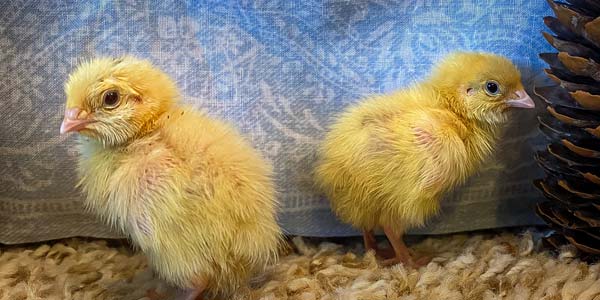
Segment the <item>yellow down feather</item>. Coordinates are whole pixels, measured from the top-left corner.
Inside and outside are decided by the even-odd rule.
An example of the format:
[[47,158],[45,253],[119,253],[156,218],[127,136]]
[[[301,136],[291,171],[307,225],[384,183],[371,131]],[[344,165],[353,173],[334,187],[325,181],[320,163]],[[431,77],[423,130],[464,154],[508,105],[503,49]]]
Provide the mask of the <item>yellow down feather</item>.
[[[507,119],[505,101],[517,91],[523,89],[518,71],[506,58],[484,53],[456,53],[449,56],[435,68],[432,75],[425,81],[391,94],[370,97],[350,107],[336,118],[320,147],[319,158],[315,171],[315,182],[328,198],[335,213],[343,221],[363,230],[368,230],[386,226],[394,228],[400,233],[412,227],[421,225],[439,210],[440,200],[444,193],[462,183],[475,172],[494,147],[501,126]],[[503,95],[491,97],[484,92],[481,86],[489,80],[494,80],[501,84]]]
[[[87,196],[86,203],[89,208],[109,223],[127,233],[135,244],[147,255],[150,264],[162,278],[182,287],[196,288],[199,278],[207,281],[207,291],[218,294],[228,294],[243,284],[254,274],[276,259],[281,233],[276,220],[277,205],[272,178],[272,167],[241,136],[233,127],[192,108],[178,104],[176,87],[168,76],[145,61],[130,57],[93,60],[82,65],[72,74],[66,86],[67,108],[78,107],[86,110],[95,121],[80,132],[78,169],[81,188]],[[116,110],[102,108],[101,93],[114,88],[121,93],[122,102]]]

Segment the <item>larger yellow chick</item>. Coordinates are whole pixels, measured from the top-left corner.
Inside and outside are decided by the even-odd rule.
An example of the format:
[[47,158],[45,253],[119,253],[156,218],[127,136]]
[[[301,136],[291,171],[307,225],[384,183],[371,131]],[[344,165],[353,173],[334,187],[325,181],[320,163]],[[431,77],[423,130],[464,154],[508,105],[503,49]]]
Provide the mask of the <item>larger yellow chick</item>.
[[202,298],[204,294],[227,295],[245,283],[248,278],[276,259],[281,233],[276,220],[277,205],[271,176],[272,168],[230,125],[209,117],[204,113],[179,104],[177,88],[170,78],[147,61],[128,57],[97,59],[81,64],[70,76],[65,86],[67,98],[65,116],[60,131],[64,133],[76,131],[80,133],[78,170],[81,188],[87,196],[86,205],[109,223],[126,232],[134,243],[147,255],[150,264],[160,276],[178,286],[189,289],[185,299]]
[[373,229],[382,228],[393,249],[392,257],[383,264],[401,263],[417,266],[425,262],[413,258],[402,237],[405,230],[421,225],[439,210],[440,200],[444,193],[465,181],[467,177],[473,174],[494,148],[501,126],[509,117],[508,111],[512,108],[534,108],[534,103],[522,86],[519,70],[508,60],[499,56],[483,53],[455,53],[446,57],[437,67],[426,81],[403,90],[387,95],[372,97],[346,110],[333,124],[322,145],[319,161],[315,171],[316,182],[329,199],[333,210],[340,219],[362,230],[366,248],[378,251],[373,233]]

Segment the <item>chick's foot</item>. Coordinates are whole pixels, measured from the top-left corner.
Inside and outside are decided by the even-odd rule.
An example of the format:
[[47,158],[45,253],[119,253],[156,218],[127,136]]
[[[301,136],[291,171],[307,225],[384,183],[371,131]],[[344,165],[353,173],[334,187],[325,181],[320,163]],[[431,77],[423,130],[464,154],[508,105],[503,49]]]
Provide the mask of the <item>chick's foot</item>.
[[389,247],[385,247],[387,248],[380,248],[376,249],[376,253],[377,257],[381,258],[385,260],[395,258],[396,256],[396,254],[393,248]]

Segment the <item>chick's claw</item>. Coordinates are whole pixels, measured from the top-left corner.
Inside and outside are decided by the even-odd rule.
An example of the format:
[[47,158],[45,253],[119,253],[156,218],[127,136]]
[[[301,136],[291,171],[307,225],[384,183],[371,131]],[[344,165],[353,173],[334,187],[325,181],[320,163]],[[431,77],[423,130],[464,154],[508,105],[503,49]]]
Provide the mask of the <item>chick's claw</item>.
[[401,257],[396,256],[392,254],[392,256],[385,259],[381,261],[381,265],[384,267],[392,266],[398,264],[403,264],[404,266],[413,268],[417,269],[421,267],[425,266],[431,262],[432,257],[427,255],[419,256],[415,255],[413,251],[410,251],[411,255],[407,258],[402,259]]
[[408,267],[408,266],[412,266],[412,262],[411,264],[410,260],[406,261],[402,260],[401,259],[397,257],[393,257],[393,258],[383,260],[382,262],[381,260],[381,266],[385,267],[389,267],[397,264],[401,264]]
[[429,264],[430,261],[431,263],[432,257],[427,255],[424,255],[422,256],[412,260],[414,261],[413,265],[414,267],[419,268],[423,266],[425,266]]

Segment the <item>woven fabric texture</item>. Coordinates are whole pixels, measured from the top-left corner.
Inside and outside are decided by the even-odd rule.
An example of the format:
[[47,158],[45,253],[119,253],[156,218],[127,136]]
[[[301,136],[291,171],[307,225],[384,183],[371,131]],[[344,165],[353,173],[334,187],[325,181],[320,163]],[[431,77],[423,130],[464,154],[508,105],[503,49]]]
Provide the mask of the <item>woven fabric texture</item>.
[[[186,103],[205,109],[215,116],[231,120],[275,166],[277,183],[281,204],[280,223],[288,233],[318,236],[351,235],[357,232],[333,218],[326,200],[313,187],[311,175],[316,149],[333,118],[348,105],[370,94],[390,92],[423,78],[438,59],[452,50],[482,50],[506,55],[519,66],[529,87],[543,65],[536,55],[550,49],[539,33],[543,28],[543,16],[551,14],[545,1],[514,0],[406,1],[372,0],[342,1],[338,0],[310,1],[263,0],[255,1],[106,1],[4,1],[0,6],[0,128],[0,243],[29,242],[71,236],[118,236],[82,210],[74,169],[76,160],[74,136],[58,136],[64,109],[63,85],[69,73],[81,59],[106,55],[134,54],[152,61],[175,79]],[[539,223],[531,207],[540,198],[530,181],[540,174],[532,158],[532,149],[544,144],[535,127],[535,114],[530,111],[518,115],[501,144],[496,156],[485,164],[484,169],[464,186],[446,197],[441,215],[413,233],[440,233]]]

